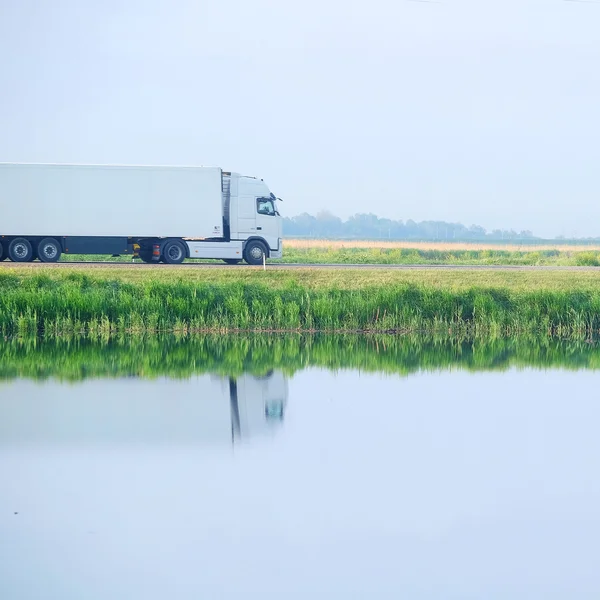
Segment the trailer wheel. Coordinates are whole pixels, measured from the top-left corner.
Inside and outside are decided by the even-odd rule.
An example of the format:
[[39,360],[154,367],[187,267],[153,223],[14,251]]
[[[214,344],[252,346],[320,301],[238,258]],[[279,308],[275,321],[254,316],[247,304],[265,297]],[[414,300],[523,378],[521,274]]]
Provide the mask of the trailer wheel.
[[241,259],[223,259],[226,264],[231,265],[237,265],[241,263]]
[[251,240],[246,246],[244,250],[244,258],[247,263],[251,265],[261,265],[263,262],[263,260],[266,256],[266,249],[263,243],[256,240]]
[[38,244],[37,253],[39,260],[46,263],[52,263],[56,262],[60,259],[62,252],[60,245],[54,238],[45,238]]
[[33,251],[31,243],[26,238],[15,238],[9,243],[8,254],[10,259],[14,262],[30,262],[33,258]]
[[184,261],[186,252],[182,242],[176,241],[168,241],[164,246],[162,254],[165,263],[170,264],[180,264]]

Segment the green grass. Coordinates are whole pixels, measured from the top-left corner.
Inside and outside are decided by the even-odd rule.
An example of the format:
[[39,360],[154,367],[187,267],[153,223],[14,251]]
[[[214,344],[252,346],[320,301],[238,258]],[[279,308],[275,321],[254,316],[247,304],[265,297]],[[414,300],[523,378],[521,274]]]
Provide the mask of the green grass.
[[119,331],[128,334],[253,331],[363,332],[404,334],[420,332],[496,337],[532,334],[583,339],[595,335],[600,329],[600,277],[594,273],[584,273],[426,272],[297,271],[289,272],[254,269],[87,269],[81,268],[39,271],[24,267],[0,271],[0,332],[5,336],[59,335],[84,333],[93,339],[100,339]]
[[460,291],[478,287],[494,287],[507,288],[513,291],[550,290],[562,291],[575,289],[600,290],[600,271],[522,271],[495,269],[464,270],[456,269],[429,270],[425,269],[396,270],[380,269],[327,269],[297,268],[291,271],[245,266],[241,267],[201,268],[196,265],[185,265],[174,268],[164,265],[139,265],[134,268],[128,265],[97,265],[75,264],[55,269],[50,266],[39,267],[26,265],[3,268],[0,263],[0,285],[4,277],[28,278],[32,276],[44,276],[53,281],[61,281],[76,276],[83,275],[94,281],[117,281],[127,283],[144,283],[153,282],[175,284],[182,283],[207,283],[217,285],[228,283],[263,283],[275,289],[281,289],[294,282],[311,289],[362,289],[368,287],[391,286],[400,284],[435,287]]
[[581,341],[523,337],[503,339],[471,339],[443,336],[297,335],[210,336],[157,336],[135,337],[118,335],[101,339],[78,336],[68,336],[43,340],[39,338],[9,340],[0,346],[0,380],[10,380],[16,378],[45,379],[50,377],[73,381],[95,378],[135,376],[145,378],[163,377],[182,378],[208,373],[235,376],[248,372],[259,375],[278,368],[290,375],[309,366],[335,370],[349,369],[400,375],[407,375],[415,372],[455,368],[473,371],[498,371],[514,368],[600,369],[600,353],[597,345]]
[[[596,250],[577,251],[552,249],[519,251],[492,249],[453,250],[398,248],[335,248],[284,248],[284,259],[271,261],[275,263],[300,264],[363,264],[466,265],[546,266],[600,266],[600,251]],[[83,255],[64,255],[62,261],[72,262],[89,261],[112,262],[131,262],[131,257],[114,257]]]

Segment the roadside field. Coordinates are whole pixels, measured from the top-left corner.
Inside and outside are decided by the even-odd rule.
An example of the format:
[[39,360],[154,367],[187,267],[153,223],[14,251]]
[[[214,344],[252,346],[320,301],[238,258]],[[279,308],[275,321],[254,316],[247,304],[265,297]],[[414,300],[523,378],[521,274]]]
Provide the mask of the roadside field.
[[284,244],[284,255],[283,262],[305,264],[388,264],[475,265],[584,266],[600,266],[600,246],[551,246],[546,244],[537,246],[508,244],[411,242],[405,242],[321,240],[286,240]]
[[509,252],[521,251],[522,252],[533,251],[556,250],[568,252],[593,251],[600,251],[600,244],[584,244],[570,243],[566,244],[559,241],[555,243],[529,243],[457,242],[404,241],[370,240],[333,240],[311,239],[284,239],[285,248],[305,250],[314,248],[338,250],[346,248],[353,249],[403,249],[436,250],[445,252],[463,250],[501,250]]

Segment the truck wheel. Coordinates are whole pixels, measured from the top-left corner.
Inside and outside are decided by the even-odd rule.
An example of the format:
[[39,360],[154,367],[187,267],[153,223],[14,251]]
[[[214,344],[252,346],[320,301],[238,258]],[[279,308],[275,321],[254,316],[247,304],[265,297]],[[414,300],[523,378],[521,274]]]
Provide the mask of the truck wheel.
[[0,261],[3,261],[7,259],[8,258],[7,253],[5,249],[4,245],[1,241],[0,244]]
[[56,262],[60,259],[62,252],[60,245],[54,238],[45,238],[38,244],[37,253],[39,260],[46,263],[52,263]]
[[33,251],[31,243],[26,238],[16,238],[10,242],[8,250],[9,258],[14,262],[30,262],[33,258]]
[[266,255],[266,251],[265,247],[263,243],[259,241],[250,241],[246,246],[244,252],[244,258],[247,263],[251,265],[260,265],[263,263],[263,259]]
[[147,250],[143,251],[139,251],[139,258],[145,263],[153,263],[153,257],[152,250]]
[[182,243],[178,241],[168,241],[165,245],[163,249],[162,255],[165,263],[170,264],[180,264],[184,261],[186,252],[184,247]]
[[240,264],[241,260],[242,259],[223,259],[226,264],[232,265],[236,265]]

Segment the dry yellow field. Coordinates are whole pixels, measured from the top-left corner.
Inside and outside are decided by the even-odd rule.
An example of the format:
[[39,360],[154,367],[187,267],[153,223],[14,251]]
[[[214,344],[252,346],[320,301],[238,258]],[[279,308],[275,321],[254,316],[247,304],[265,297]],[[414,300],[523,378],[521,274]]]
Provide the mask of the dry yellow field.
[[346,240],[286,239],[284,243],[286,248],[303,249],[315,248],[324,249],[339,249],[350,248],[367,249],[371,248],[392,249],[413,249],[446,251],[461,250],[492,250],[523,251],[560,250],[573,252],[595,250],[600,250],[600,245],[568,244],[520,244],[516,243],[510,244],[475,242],[435,242],[354,240]]

